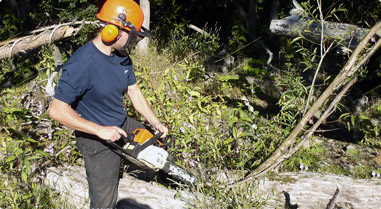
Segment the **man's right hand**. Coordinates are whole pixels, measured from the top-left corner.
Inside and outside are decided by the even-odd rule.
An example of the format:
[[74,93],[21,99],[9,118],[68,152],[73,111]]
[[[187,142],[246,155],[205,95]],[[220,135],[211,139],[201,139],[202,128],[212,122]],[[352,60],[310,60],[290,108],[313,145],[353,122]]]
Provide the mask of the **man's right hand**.
[[120,139],[122,135],[125,137],[127,137],[127,133],[122,129],[118,127],[114,126],[100,126],[102,127],[98,128],[96,135],[100,138],[104,140],[109,140],[113,142],[114,142]]

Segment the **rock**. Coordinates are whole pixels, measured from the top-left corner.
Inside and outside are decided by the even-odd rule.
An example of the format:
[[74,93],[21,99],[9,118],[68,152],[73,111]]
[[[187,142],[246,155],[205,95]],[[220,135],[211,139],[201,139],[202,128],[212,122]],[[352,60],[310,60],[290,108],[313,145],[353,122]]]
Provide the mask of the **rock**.
[[351,145],[346,146],[346,150],[356,150],[356,146],[351,144]]

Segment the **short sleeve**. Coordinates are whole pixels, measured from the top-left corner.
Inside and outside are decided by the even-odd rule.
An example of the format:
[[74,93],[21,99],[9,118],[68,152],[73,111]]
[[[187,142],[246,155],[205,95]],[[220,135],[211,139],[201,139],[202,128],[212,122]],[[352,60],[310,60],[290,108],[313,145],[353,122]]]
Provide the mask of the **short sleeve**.
[[86,77],[86,73],[79,69],[70,68],[70,64],[69,66],[63,68],[62,70],[62,74],[59,81],[54,97],[55,98],[68,104],[71,104],[86,91],[89,87],[88,75]]
[[136,82],[136,77],[134,72],[133,69],[132,65],[127,67],[129,68],[128,75],[128,86],[132,86],[132,85],[136,84],[137,80]]
[[133,68],[133,64],[132,61],[129,56],[124,56],[120,57],[117,53],[117,55],[120,60],[120,65],[126,68],[124,68],[125,73],[127,70],[127,86],[131,86],[137,83],[136,78]]

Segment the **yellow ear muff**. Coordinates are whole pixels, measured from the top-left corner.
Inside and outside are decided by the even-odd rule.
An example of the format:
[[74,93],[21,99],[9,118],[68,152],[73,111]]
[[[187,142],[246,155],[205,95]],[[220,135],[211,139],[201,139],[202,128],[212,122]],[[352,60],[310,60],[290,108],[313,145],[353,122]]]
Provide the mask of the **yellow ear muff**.
[[101,37],[104,42],[110,43],[114,41],[118,36],[119,32],[118,28],[115,25],[109,24],[102,29],[101,33]]

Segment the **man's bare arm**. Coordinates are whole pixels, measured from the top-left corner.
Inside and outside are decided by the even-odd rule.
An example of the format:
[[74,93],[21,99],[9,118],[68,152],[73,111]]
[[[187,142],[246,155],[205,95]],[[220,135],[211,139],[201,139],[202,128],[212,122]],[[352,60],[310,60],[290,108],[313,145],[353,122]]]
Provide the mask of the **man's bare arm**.
[[51,104],[49,112],[49,116],[53,119],[70,128],[87,133],[95,135],[102,139],[107,140],[115,141],[119,139],[123,134],[126,138],[127,135],[125,131],[116,126],[102,126],[90,121],[83,118],[71,108],[69,104],[66,103],[54,98]]
[[128,91],[127,94],[131,102],[136,110],[147,119],[147,120],[156,130],[161,132],[163,133],[162,137],[164,137],[167,135],[168,131],[167,127],[164,126],[159,120],[141,91],[140,87],[136,84],[133,85],[128,87]]

